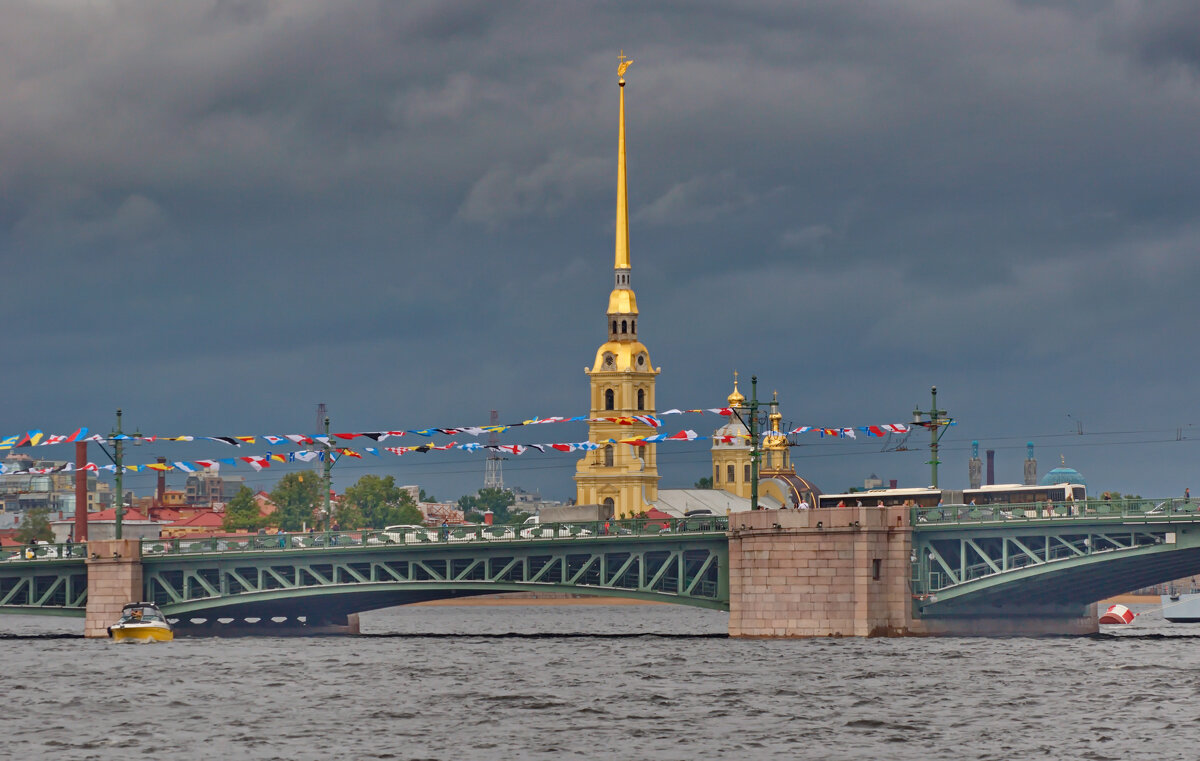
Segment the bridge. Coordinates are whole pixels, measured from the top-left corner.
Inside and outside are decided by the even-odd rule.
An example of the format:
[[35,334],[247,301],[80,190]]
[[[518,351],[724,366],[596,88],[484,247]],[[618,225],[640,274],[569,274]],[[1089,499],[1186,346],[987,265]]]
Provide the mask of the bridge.
[[1113,595],[1170,581],[1200,571],[1200,512],[1196,503],[1179,499],[1153,500],[1139,499],[1115,501],[1093,500],[1057,504],[969,506],[914,509],[913,589],[917,614],[922,618],[953,618],[1021,609],[1029,613],[1073,611]]
[[1200,569],[1200,514],[1195,503],[1173,500],[1090,501],[1078,503],[900,508],[853,508],[743,513],[717,518],[544,525],[535,530],[503,526],[457,528],[448,535],[393,534],[377,531],[142,541],[119,558],[106,557],[112,542],[83,545],[39,545],[29,560],[21,552],[0,562],[0,612],[84,616],[95,607],[99,568],[124,563],[140,570],[125,596],[154,601],[185,630],[234,626],[339,630],[355,613],[424,601],[503,592],[554,592],[653,600],[731,611],[731,634],[783,636],[830,634],[891,634],[1083,631],[1096,629],[1091,604],[1115,594],[1185,576]]
[[[546,524],[533,528],[503,526],[454,528],[441,535],[435,532],[392,533],[377,531],[135,541],[140,568],[140,599],[154,602],[183,630],[231,632],[236,629],[257,628],[333,631],[348,625],[351,614],[423,601],[505,592],[579,593],[671,602],[715,609],[728,608],[727,519],[711,517],[706,519],[628,520],[605,523]],[[87,616],[90,567],[98,563],[133,559],[102,557],[93,549],[115,543],[93,542],[89,545],[37,545],[27,560],[22,549],[0,564],[0,613]]]

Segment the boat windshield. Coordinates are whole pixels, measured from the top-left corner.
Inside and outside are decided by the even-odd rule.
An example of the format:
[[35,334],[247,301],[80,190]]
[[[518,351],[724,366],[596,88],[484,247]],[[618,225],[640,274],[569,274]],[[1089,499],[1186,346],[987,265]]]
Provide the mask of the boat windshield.
[[137,621],[156,622],[162,622],[165,620],[162,614],[156,608],[148,607],[136,607],[132,608],[126,608],[123,612],[122,621],[139,622]]

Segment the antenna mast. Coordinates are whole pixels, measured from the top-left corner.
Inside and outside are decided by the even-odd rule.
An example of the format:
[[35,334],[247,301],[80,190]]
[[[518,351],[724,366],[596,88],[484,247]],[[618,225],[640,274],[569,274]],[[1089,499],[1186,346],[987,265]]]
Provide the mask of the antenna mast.
[[319,433],[324,425],[327,414],[326,403],[318,403],[316,415],[316,424],[313,430]]
[[[490,448],[486,464],[484,483],[484,488],[504,489],[501,463],[503,459],[495,448]],[[499,445],[499,438],[496,431],[492,430],[489,434],[488,443],[489,447],[495,447]],[[493,427],[498,425],[498,410],[491,410],[490,423]]]

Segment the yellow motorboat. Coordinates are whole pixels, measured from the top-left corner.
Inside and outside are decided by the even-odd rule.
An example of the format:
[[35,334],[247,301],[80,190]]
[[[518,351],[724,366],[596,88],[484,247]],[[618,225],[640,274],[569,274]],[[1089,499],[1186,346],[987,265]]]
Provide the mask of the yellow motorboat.
[[124,605],[121,619],[107,629],[110,635],[115,642],[153,642],[173,640],[173,631],[170,623],[155,604],[147,602],[137,602]]

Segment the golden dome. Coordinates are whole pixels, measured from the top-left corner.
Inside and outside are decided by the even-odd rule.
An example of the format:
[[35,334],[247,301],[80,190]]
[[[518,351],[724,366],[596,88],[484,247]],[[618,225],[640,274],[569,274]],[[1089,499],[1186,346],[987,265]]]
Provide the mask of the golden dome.
[[738,389],[737,371],[734,371],[734,388],[732,393],[727,398],[727,404],[729,408],[741,407],[745,405],[745,398]]
[[589,372],[603,372],[626,371],[658,373],[652,367],[648,351],[643,343],[636,341],[610,341],[603,344],[598,348],[594,364]]

